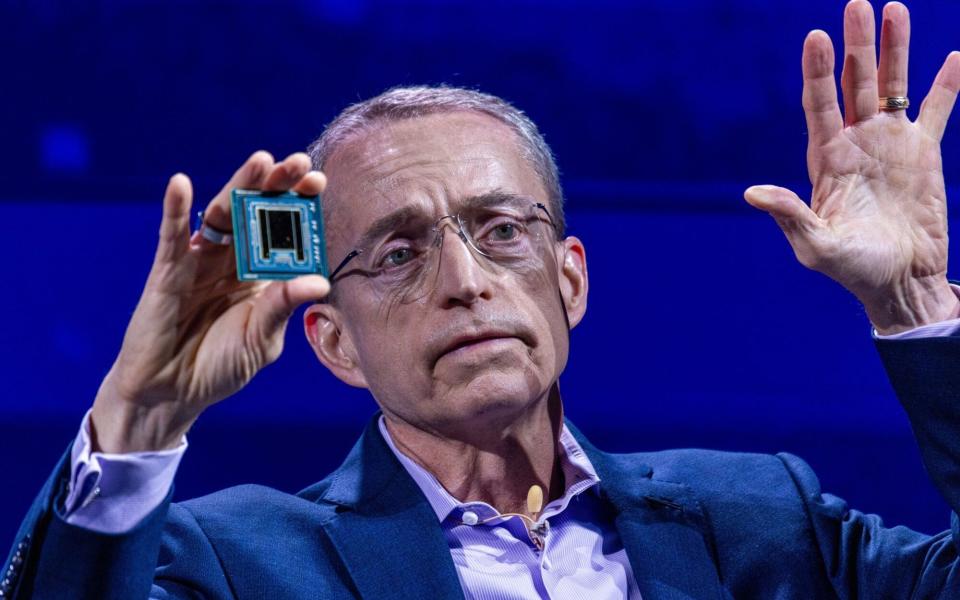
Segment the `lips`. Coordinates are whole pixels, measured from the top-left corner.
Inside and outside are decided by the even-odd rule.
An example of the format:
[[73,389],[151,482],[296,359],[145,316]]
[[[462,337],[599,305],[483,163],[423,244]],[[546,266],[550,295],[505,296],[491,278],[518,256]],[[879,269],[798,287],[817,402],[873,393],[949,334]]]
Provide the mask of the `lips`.
[[429,344],[436,349],[430,353],[431,366],[435,366],[440,359],[455,351],[477,345],[487,341],[504,339],[517,340],[528,346],[533,347],[532,336],[523,327],[511,327],[507,328],[501,327],[492,328],[488,326],[480,329],[473,329],[466,332],[449,334],[435,339],[437,343]]
[[501,339],[517,339],[513,335],[501,333],[485,333],[474,336],[462,336],[454,339],[440,352],[440,357],[460,349],[475,345],[487,341]]

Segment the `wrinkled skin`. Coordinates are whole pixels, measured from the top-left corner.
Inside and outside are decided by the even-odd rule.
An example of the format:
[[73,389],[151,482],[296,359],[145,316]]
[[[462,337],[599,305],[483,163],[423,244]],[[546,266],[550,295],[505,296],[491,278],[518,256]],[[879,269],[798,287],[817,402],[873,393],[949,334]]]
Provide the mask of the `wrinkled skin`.
[[884,8],[879,67],[876,59],[873,9],[867,0],[856,0],[847,4],[844,21],[845,53],[842,81],[844,108],[842,117],[834,81],[834,51],[829,37],[822,31],[811,32],[805,41],[802,61],[804,82],[803,103],[809,132],[808,167],[814,192],[809,207],[789,190],[772,186],[754,186],[744,196],[753,205],[770,213],[782,228],[801,263],[832,278],[859,297],[878,333],[887,334],[958,316],[960,304],[947,283],[947,229],[945,189],[939,145],[960,84],[960,53],[951,53],[941,69],[915,121],[911,122],[904,111],[879,111],[878,97],[906,96],[909,15],[905,6],[893,1]]
[[[585,313],[587,285],[585,254],[581,242],[572,236],[558,242],[552,234],[545,238],[536,261],[520,270],[493,268],[469,249],[450,228],[445,228],[437,268],[423,294],[409,303],[381,290],[368,278],[348,275],[335,281],[336,301],[307,309],[306,332],[320,360],[343,381],[370,389],[384,413],[393,439],[406,453],[428,468],[456,497],[481,499],[509,511],[524,511],[527,491],[533,482],[557,495],[558,480],[553,478],[560,399],[550,394],[566,363],[568,352],[568,321],[574,327]],[[496,193],[547,204],[546,192],[536,172],[520,154],[514,132],[491,117],[469,112],[452,112],[381,124],[345,143],[324,165],[331,183],[326,195],[332,222],[338,223],[328,246],[333,257],[347,256],[370,225],[398,211],[416,209],[429,224],[442,216],[457,213],[472,199]]]

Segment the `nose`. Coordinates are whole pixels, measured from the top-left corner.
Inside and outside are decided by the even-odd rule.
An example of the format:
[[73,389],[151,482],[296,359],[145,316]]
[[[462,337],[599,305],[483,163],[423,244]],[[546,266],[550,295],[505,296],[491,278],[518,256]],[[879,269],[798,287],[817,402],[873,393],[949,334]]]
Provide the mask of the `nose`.
[[492,290],[489,273],[480,262],[483,258],[475,254],[455,220],[446,220],[438,224],[440,228],[440,246],[437,250],[436,279],[434,294],[444,308],[473,305],[480,298],[489,299]]

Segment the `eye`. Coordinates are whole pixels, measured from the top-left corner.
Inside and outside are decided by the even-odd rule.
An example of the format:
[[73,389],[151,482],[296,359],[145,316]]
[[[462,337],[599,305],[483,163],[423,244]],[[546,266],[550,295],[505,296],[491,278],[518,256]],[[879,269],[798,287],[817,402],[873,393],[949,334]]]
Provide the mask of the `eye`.
[[399,267],[414,259],[414,253],[412,249],[407,247],[395,249],[388,253],[381,262],[381,266],[384,268]]
[[520,235],[520,230],[516,223],[505,222],[497,225],[492,229],[490,235],[494,241],[510,241],[515,239]]

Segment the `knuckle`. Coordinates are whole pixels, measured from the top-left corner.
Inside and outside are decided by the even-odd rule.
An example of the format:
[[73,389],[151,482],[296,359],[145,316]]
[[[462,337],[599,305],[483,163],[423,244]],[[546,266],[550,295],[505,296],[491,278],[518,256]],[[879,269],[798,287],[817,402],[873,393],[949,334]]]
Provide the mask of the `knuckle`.
[[796,256],[799,262],[805,267],[814,270],[818,270],[822,267],[823,261],[821,256],[816,253],[795,251]]
[[817,271],[821,271],[825,268],[826,258],[826,254],[812,244],[807,240],[792,239],[791,241],[796,259],[805,267]]
[[268,346],[265,353],[265,364],[272,364],[279,358],[282,353],[283,347],[283,339],[280,337]]

